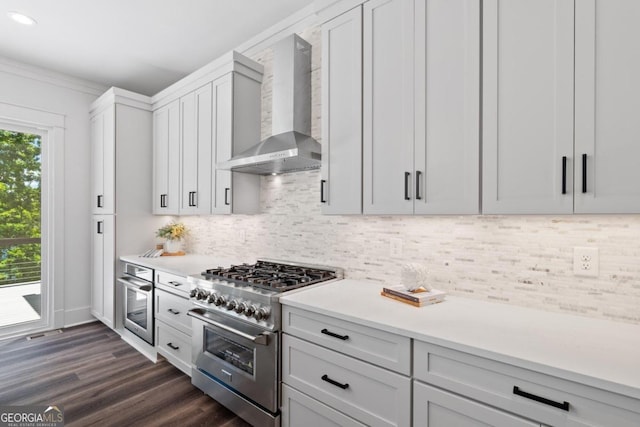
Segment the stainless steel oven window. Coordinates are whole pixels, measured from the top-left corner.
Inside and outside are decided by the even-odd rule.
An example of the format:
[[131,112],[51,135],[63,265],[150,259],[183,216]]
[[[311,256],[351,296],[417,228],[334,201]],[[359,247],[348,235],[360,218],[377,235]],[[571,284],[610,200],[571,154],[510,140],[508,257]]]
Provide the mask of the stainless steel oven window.
[[210,354],[231,365],[254,379],[254,368],[256,364],[256,356],[255,348],[250,348],[242,345],[217,333],[208,327],[204,328],[204,350]]

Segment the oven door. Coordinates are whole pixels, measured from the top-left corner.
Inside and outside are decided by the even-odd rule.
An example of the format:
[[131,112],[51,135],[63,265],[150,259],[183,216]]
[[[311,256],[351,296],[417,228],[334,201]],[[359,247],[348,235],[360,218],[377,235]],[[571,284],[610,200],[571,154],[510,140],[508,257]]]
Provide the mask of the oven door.
[[189,311],[189,316],[193,317],[193,355],[195,368],[273,413],[278,412],[278,334],[268,332],[261,328],[246,324],[240,321],[198,308]]
[[124,303],[124,311],[125,315],[124,322],[124,327],[134,333],[145,341],[152,345],[154,344],[153,339],[153,286],[146,282],[129,277],[118,278],[118,282],[123,285]]

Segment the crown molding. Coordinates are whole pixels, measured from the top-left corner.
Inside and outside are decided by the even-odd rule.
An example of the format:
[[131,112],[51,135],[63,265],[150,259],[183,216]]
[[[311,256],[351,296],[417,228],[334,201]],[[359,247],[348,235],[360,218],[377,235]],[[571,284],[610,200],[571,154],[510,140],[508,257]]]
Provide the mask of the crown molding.
[[109,88],[100,84],[49,70],[44,68],[38,67],[13,60],[6,57],[0,56],[0,72],[11,74],[21,77],[30,79],[72,90],[91,95],[100,96]]

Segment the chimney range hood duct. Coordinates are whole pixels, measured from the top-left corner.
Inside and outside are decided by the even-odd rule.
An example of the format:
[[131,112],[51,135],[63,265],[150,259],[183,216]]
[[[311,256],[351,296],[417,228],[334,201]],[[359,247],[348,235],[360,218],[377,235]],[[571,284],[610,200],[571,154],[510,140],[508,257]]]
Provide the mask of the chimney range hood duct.
[[216,164],[219,169],[262,175],[285,173],[320,168],[321,145],[310,136],[311,124],[311,45],[294,34],[273,45],[272,135],[249,149],[234,156],[229,160]]

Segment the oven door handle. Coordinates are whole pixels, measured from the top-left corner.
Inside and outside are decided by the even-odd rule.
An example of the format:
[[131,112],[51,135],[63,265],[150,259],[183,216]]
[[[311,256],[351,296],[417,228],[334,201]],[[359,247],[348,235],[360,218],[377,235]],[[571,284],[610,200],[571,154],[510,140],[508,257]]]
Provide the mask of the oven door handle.
[[200,309],[193,309],[188,311],[187,315],[194,318],[217,327],[226,331],[234,334],[250,341],[256,344],[264,345],[268,345],[268,334],[263,333],[256,336],[245,333],[234,328],[228,326],[222,323],[217,322],[204,314],[204,310]]
[[152,286],[145,282],[138,281],[132,278],[126,277],[122,277],[117,280],[125,286],[134,290],[143,292],[147,292],[147,293],[152,291]]

